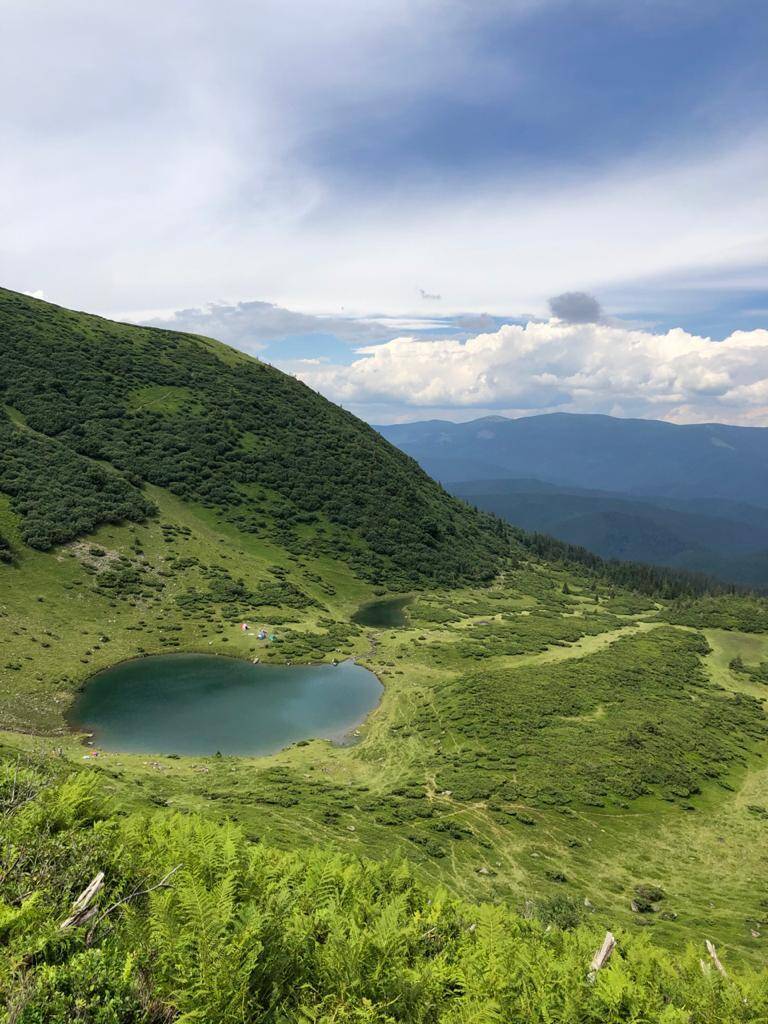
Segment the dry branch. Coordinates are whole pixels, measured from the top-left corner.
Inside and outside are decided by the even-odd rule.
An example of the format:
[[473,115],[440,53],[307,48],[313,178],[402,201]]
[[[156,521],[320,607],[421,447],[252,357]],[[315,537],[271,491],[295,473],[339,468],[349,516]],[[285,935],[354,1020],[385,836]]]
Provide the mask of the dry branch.
[[715,948],[712,942],[708,938],[705,942],[707,952],[717,969],[723,977],[727,976],[725,969],[718,956]]
[[178,864],[170,871],[157,883],[144,889],[137,889],[126,896],[107,907],[99,916],[90,929],[86,938],[86,943],[90,944],[94,936],[96,928],[107,916],[117,909],[131,900],[150,893],[158,889],[167,887],[168,880],[180,869],[182,865]]
[[594,956],[590,964],[588,979],[593,981],[598,971],[606,965],[615,947],[616,943],[614,935],[608,930],[601,946]]
[[104,886],[104,873],[100,870],[88,885],[73,903],[71,915],[61,923],[60,928],[65,929],[82,925],[92,918],[98,912],[98,908],[92,905],[93,901]]

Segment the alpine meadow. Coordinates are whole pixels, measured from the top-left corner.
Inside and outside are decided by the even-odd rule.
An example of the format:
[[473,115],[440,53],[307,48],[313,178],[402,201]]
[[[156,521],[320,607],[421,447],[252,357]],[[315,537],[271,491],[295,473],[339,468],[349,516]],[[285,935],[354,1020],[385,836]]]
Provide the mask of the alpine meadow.
[[[0,995],[12,1024],[230,1022],[345,1024],[531,1022],[701,1024],[768,1020],[768,981],[763,967],[768,929],[768,731],[768,603],[760,596],[676,570],[602,560],[580,548],[514,527],[453,497],[372,428],[284,372],[205,336],[117,323],[2,289],[0,312]],[[276,752],[239,755],[220,749],[191,754],[163,749],[109,745],[78,719],[78,702],[93,677],[127,661],[141,670],[149,656],[237,658],[258,674],[354,660],[383,683],[380,701],[362,721],[320,739],[312,732]],[[143,711],[133,707],[130,727],[141,736]],[[175,719],[170,704],[160,715],[160,730]],[[608,930],[616,946],[597,957]]]

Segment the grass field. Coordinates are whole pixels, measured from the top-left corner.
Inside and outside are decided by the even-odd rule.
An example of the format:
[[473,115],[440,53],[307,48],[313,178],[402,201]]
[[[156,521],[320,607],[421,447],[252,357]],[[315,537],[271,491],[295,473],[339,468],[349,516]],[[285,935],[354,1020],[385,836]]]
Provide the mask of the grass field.
[[[0,724],[4,755],[27,749],[67,759],[105,777],[120,806],[195,811],[239,821],[251,837],[281,846],[325,844],[379,858],[405,854],[426,878],[440,877],[465,897],[498,899],[561,921],[579,916],[603,925],[644,929],[668,945],[711,936],[728,956],[760,961],[768,922],[767,861],[768,787],[764,714],[765,687],[728,667],[737,655],[750,665],[768,660],[768,636],[666,624],[652,601],[596,590],[585,577],[533,563],[511,568],[489,588],[416,592],[405,629],[365,630],[350,621],[359,605],[380,595],[339,561],[292,554],[158,488],[147,488],[161,515],[145,525],[109,526],[49,554],[22,548],[16,566],[0,566]],[[261,759],[144,757],[105,753],[85,763],[83,741],[66,730],[63,715],[77,690],[93,672],[131,656],[177,650],[195,650],[277,662],[356,657],[380,676],[386,693],[353,747],[314,741]],[[279,642],[263,646],[236,627],[243,618],[273,627]],[[666,894],[644,913],[630,909],[638,886],[653,884]],[[6,505],[0,504],[0,533],[18,541],[18,525]]]

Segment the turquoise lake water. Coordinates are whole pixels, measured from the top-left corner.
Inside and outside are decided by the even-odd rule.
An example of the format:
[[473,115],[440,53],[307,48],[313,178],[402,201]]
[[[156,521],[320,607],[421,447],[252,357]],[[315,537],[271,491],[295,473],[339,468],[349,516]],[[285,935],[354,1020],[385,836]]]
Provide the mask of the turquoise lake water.
[[174,654],[127,661],[97,674],[86,685],[67,716],[72,728],[94,733],[94,743],[105,750],[132,753],[198,755],[267,755],[300,740],[319,738],[342,740],[378,703],[384,688],[374,674],[349,660],[338,665],[296,666],[254,665],[246,661],[212,655]]

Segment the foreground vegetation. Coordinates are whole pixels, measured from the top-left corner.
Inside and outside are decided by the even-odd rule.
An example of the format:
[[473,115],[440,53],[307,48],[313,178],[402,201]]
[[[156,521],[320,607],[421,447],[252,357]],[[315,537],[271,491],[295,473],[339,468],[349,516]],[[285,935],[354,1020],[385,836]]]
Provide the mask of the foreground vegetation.
[[[765,688],[751,673],[768,659],[768,638],[762,634],[664,623],[665,608],[644,597],[617,591],[570,566],[531,562],[512,566],[489,587],[422,590],[412,596],[405,628],[366,630],[350,621],[356,608],[376,595],[341,562],[295,555],[241,531],[215,513],[152,487],[147,489],[160,514],[143,524],[110,526],[51,553],[35,552],[21,544],[16,515],[0,504],[0,530],[12,540],[16,560],[0,569],[0,720],[9,752],[51,752],[99,777],[119,807],[143,813],[150,809],[237,821],[249,839],[292,851],[317,845],[373,858],[403,857],[422,882],[438,877],[465,900],[488,900],[523,911],[526,901],[560,905],[565,920],[653,935],[655,941],[679,950],[708,934],[732,957],[758,963],[764,943],[768,773],[763,766]],[[180,757],[167,749],[136,755],[105,751],[83,762],[87,748],[66,727],[64,716],[79,688],[91,673],[129,656],[192,649],[282,663],[356,656],[385,683],[384,697],[352,747],[312,740],[265,758]],[[631,908],[636,888],[649,883],[664,889],[665,900],[638,913]],[[263,643],[238,629],[241,620],[270,623],[278,639]]]
[[[380,864],[325,852],[288,853],[247,842],[235,825],[215,826],[195,816],[114,817],[95,779],[51,764],[17,761],[0,764],[0,807],[5,825],[0,840],[0,940],[6,953],[0,960],[0,994],[12,1024],[67,1024],[77,1020],[103,1024],[205,1021],[214,1024],[303,1021],[366,1024],[511,1021],[609,1024],[628,1021],[686,1024],[763,1021],[768,1013],[768,977],[742,969],[722,974],[700,945],[674,957],[655,948],[644,938],[621,934],[607,966],[590,974],[590,963],[604,936],[587,926],[564,930],[487,903],[471,904],[419,883],[402,860]],[[105,887],[75,916],[72,906],[90,878],[104,871]]]

